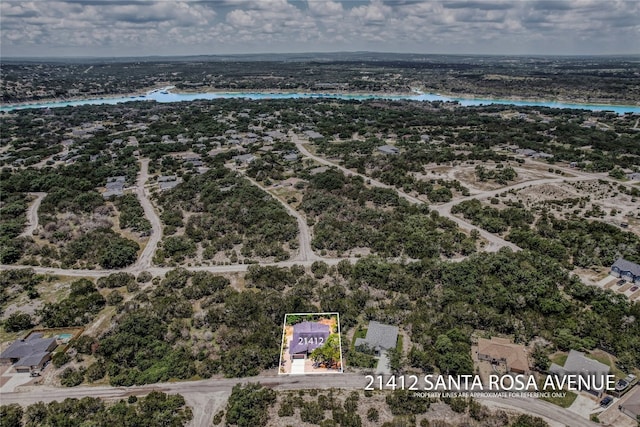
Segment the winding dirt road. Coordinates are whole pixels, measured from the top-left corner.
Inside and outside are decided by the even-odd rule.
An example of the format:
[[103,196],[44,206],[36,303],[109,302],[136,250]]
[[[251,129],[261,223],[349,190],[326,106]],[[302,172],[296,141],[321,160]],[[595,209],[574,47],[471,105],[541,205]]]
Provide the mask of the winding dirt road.
[[[302,154],[324,165],[336,167],[348,176],[358,176],[362,178],[371,185],[377,187],[391,189],[397,192],[398,195],[411,203],[418,204],[425,204],[425,202],[400,190],[393,186],[386,184],[362,174],[355,172],[340,165],[315,155],[308,151],[296,134],[290,133],[292,141]],[[515,251],[522,250],[518,246],[480,228],[475,226],[463,219],[454,216],[450,211],[450,207],[447,209],[440,206],[429,206],[434,210],[438,211],[439,214],[452,220],[461,228],[469,232],[473,230],[477,230],[481,237],[488,241],[488,245],[483,249],[488,252],[495,252],[504,247],[508,247]],[[450,203],[459,203],[460,199]],[[500,192],[505,190],[503,188]]]
[[162,237],[162,224],[158,214],[149,198],[147,189],[144,188],[149,176],[148,171],[149,159],[140,159],[140,172],[138,176],[135,192],[145,213],[146,218],[150,221],[152,229],[149,239],[144,249],[135,264],[128,269],[137,272],[149,269],[152,264],[152,260],[158,244]]
[[292,216],[296,218],[298,224],[299,234],[299,250],[297,255],[291,261],[309,261],[322,260],[322,258],[315,254],[311,245],[311,231],[305,218],[287,203],[256,181],[248,176],[243,174],[243,176],[253,184],[258,187],[278,201],[288,212]]
[[27,211],[27,226],[24,231],[19,235],[22,237],[28,237],[32,236],[34,231],[38,228],[38,211],[40,206],[43,199],[48,193],[42,192],[34,192],[28,194],[36,197],[29,207]]

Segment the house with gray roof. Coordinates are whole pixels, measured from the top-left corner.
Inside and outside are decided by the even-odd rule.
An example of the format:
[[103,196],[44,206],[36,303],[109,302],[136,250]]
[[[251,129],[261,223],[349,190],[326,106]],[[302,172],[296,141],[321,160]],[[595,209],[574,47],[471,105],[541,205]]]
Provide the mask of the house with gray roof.
[[378,356],[388,350],[396,347],[398,332],[398,327],[390,325],[383,324],[376,321],[370,321],[365,338],[356,338],[355,345],[356,348],[361,347],[366,347],[373,350],[375,355]]
[[313,130],[308,130],[303,133],[310,139],[320,139],[324,137],[323,135]]
[[254,154],[244,154],[242,155],[237,155],[232,158],[232,160],[236,161],[238,163],[248,164],[254,161],[256,157],[252,155]]
[[124,189],[126,178],[125,176],[114,176],[107,178],[107,182],[105,186],[106,190],[102,195],[105,200],[112,196],[116,196],[116,197],[124,195]]
[[17,372],[29,372],[33,369],[41,369],[46,362],[50,360],[52,351],[56,348],[57,344],[56,338],[43,338],[41,333],[33,333],[25,339],[16,340],[3,352],[0,355],[0,363],[5,364],[12,364]]
[[158,186],[161,191],[172,189],[174,188],[181,183],[182,183],[182,178],[181,178],[174,175],[163,176],[165,175],[158,177]]
[[293,152],[289,152],[283,156],[283,159],[286,161],[294,161],[298,160],[298,156],[297,153]]
[[593,390],[585,390],[597,396],[601,395],[604,390],[597,390],[603,388],[602,377],[608,375],[611,367],[596,360],[586,357],[584,353],[571,349],[563,367],[562,366],[552,363],[549,369],[550,374],[553,374],[562,377],[568,374],[575,374],[583,376],[595,376],[595,386]]
[[612,276],[624,279],[630,282],[634,282],[636,284],[640,284],[640,265],[620,257],[614,263],[611,267],[610,273]]
[[378,146],[377,149],[378,151],[384,154],[388,154],[395,155],[400,153],[399,149],[396,147],[389,145]]

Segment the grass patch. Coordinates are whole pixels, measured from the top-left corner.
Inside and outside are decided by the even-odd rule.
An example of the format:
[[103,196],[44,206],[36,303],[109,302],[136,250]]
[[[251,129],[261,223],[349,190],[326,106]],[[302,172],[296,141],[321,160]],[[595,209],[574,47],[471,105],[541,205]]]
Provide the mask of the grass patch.
[[355,342],[357,338],[364,338],[366,337],[367,329],[365,328],[361,328],[359,327],[355,332],[353,338],[352,337],[351,348],[354,349],[355,349]]
[[566,395],[563,397],[540,397],[540,399],[554,404],[563,408],[567,408],[572,405],[576,398],[577,398],[577,394],[573,392],[569,391],[562,391]]
[[9,332],[5,331],[4,327],[0,327],[0,343],[14,341],[20,337],[21,335],[25,335],[25,331],[13,332]]
[[555,363],[560,366],[564,366],[565,363],[568,357],[568,354],[564,353],[557,353],[549,357],[550,358],[551,362]]
[[399,334],[398,334],[396,347],[396,351],[401,355],[403,354],[403,335]]

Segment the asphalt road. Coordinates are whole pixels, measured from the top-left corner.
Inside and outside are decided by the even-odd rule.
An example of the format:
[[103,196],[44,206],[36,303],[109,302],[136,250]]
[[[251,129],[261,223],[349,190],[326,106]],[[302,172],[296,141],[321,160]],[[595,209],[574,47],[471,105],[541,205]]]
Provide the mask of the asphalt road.
[[[63,389],[44,386],[35,386],[23,392],[3,393],[1,397],[2,404],[18,403],[22,405],[29,405],[40,401],[49,402],[67,398],[93,397],[107,399],[120,399],[132,395],[143,396],[154,390],[170,393],[180,393],[192,407],[194,414],[194,421],[192,425],[198,427],[211,425],[211,418],[224,404],[234,385],[249,382],[259,382],[265,386],[277,390],[324,389],[334,388],[350,390],[364,389],[367,383],[365,376],[361,374],[345,373],[343,374],[311,375],[264,375],[240,379],[218,378],[198,381],[165,383],[144,386],[124,387],[114,387],[104,386],[67,388]],[[597,425],[567,410],[544,401],[531,398],[510,398],[491,397],[476,399],[481,403],[490,407],[517,411],[539,416],[547,420],[553,425],[576,427],[593,426]]]

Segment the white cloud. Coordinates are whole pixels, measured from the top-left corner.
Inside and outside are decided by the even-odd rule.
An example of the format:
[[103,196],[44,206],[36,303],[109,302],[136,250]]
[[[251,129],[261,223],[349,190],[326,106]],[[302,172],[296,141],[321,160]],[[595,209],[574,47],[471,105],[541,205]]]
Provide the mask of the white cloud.
[[344,13],[344,10],[341,3],[336,1],[328,0],[307,0],[307,5],[310,12],[314,15],[323,17],[325,16],[329,16],[337,18],[340,15]]
[[100,0],[46,1],[3,0],[0,4],[0,39],[4,55],[45,55],[60,51],[82,54],[154,53],[165,54],[309,50],[363,50],[469,53],[595,53],[638,52],[637,41],[640,36],[640,2],[620,0],[603,2],[598,0],[534,1],[484,0],[457,1],[443,0],[373,0],[355,3],[336,0],[297,0],[133,1],[129,2]]

